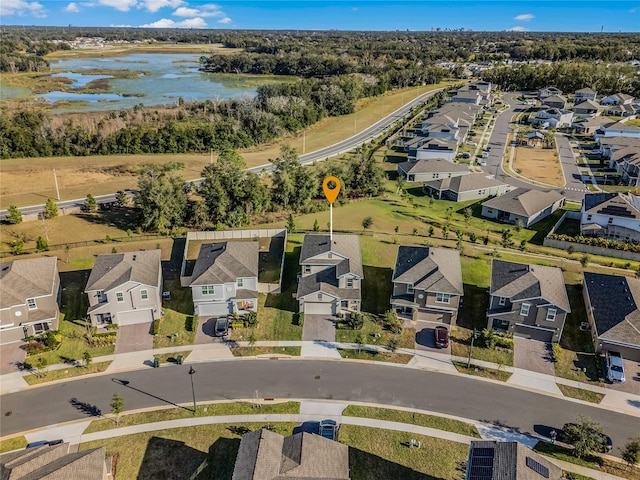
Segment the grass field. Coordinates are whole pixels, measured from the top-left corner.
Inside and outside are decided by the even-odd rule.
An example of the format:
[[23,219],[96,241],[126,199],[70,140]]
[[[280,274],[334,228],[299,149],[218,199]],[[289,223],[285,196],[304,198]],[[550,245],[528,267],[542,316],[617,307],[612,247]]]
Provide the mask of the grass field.
[[[33,385],[45,383],[57,380],[67,379],[79,376],[104,372],[112,362],[108,361],[107,362],[93,363],[87,367],[83,366],[70,366],[66,369],[54,370],[40,374],[27,375],[22,378],[30,385]],[[55,363],[61,363],[59,360]]]
[[466,363],[454,361],[453,363],[457,370],[461,373],[487,378],[500,381],[505,382],[509,379],[512,374],[508,372],[500,370],[485,368],[477,366],[472,363],[471,364],[470,368],[467,368]]
[[235,357],[252,356],[272,354],[296,356],[300,356],[301,351],[301,347],[293,347],[289,346],[281,347],[256,347],[251,346],[247,347],[233,347],[229,349]]
[[[495,363],[499,365],[513,366],[513,350],[509,350],[497,347],[493,349],[480,347],[475,341],[471,359],[475,359]],[[451,353],[455,356],[468,357],[470,346],[470,339],[473,332],[471,330],[458,326],[452,328],[451,337]]]
[[[171,292],[171,298],[163,301],[163,313],[160,323],[159,335],[154,336],[154,348],[159,348],[183,345],[189,345],[193,344],[198,326],[194,314],[191,289],[181,287],[178,279],[169,279],[164,281],[164,289]],[[187,329],[188,324],[191,324],[191,328]]]
[[413,359],[413,355],[390,352],[378,352],[365,350],[349,349],[337,349],[342,358],[357,360],[362,360],[406,364]]
[[184,53],[219,54],[232,54],[241,52],[244,49],[238,48],[226,48],[221,44],[195,44],[159,43],[137,44],[104,44],[104,46],[69,50],[60,50],[47,54],[46,59],[51,60],[77,58],[89,58],[98,56],[107,57],[119,56],[137,53]]
[[388,330],[383,329],[382,325],[375,322],[366,317],[363,326],[360,330],[354,330],[347,328],[336,328],[336,341],[343,343],[357,343],[356,340],[359,334],[362,338],[364,344],[373,345],[387,346],[392,338],[398,339],[398,348],[408,348],[413,349],[415,346],[415,329],[411,328],[403,328],[402,332],[398,335],[392,333]]
[[564,396],[586,401],[599,404],[604,397],[604,394],[599,393],[579,388],[572,387],[565,385],[561,384],[557,384],[559,388]]
[[525,177],[546,184],[560,186],[564,185],[565,181],[556,148],[549,149],[540,147],[517,146],[513,166],[516,172]]
[[24,449],[27,445],[27,439],[23,436],[15,436],[17,437],[8,438],[0,441],[0,453],[3,453],[15,450]]

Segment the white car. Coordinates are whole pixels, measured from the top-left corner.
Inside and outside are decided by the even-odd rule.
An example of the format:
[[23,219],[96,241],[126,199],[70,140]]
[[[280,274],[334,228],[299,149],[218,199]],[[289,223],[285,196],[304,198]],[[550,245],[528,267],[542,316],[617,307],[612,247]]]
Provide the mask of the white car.
[[483,159],[480,163],[480,166],[487,166],[487,162],[484,160]]
[[487,159],[489,156],[489,152],[486,151],[482,153],[482,157],[483,159]]
[[468,146],[472,146],[473,147],[477,146],[477,143],[472,141],[468,141],[466,143]]
[[626,379],[621,355],[617,352],[611,351],[607,351],[606,355],[607,367],[607,379],[612,382],[624,383]]

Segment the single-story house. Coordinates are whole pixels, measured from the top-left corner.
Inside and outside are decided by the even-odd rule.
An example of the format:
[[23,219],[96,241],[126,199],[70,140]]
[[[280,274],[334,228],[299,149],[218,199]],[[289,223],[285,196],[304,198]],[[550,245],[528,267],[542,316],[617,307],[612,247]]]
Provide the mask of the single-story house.
[[545,97],[542,101],[542,105],[546,105],[552,108],[565,109],[568,99],[562,95],[550,95],[552,96]]
[[584,274],[583,295],[592,339],[596,353],[602,353],[609,350],[618,352],[626,359],[640,361],[640,280],[631,277],[585,272]]
[[104,326],[111,323],[122,326],[145,323],[149,323],[161,317],[162,311],[162,283],[161,250],[147,250],[97,256],[85,289],[89,302],[87,314],[90,321],[94,326]]
[[616,104],[618,105],[606,106],[603,114],[611,116],[628,117],[638,114],[635,107],[631,104]]
[[361,282],[364,277],[358,235],[345,235],[307,234],[304,238],[299,261],[301,272],[296,297],[299,303],[299,311],[306,314],[314,314],[335,315],[339,312],[360,311],[361,305]]
[[454,163],[450,161],[440,158],[433,158],[416,161],[405,162],[398,164],[398,174],[405,177],[408,182],[422,182],[435,179],[444,178],[448,178],[466,175],[471,173],[467,165]]
[[26,337],[39,335],[47,331],[58,329],[60,296],[61,290],[56,257],[44,257],[38,258],[8,261],[0,264],[0,345],[22,341]]
[[619,192],[617,193],[587,193],[584,197],[581,210],[580,233],[584,236],[595,236],[613,240],[640,243],[640,197],[632,194]]
[[574,103],[576,105],[585,101],[595,101],[597,96],[597,92],[587,87],[585,88],[579,89],[574,92]]
[[390,303],[394,309],[401,314],[409,316],[413,320],[427,320],[455,325],[457,319],[458,309],[462,296],[464,295],[459,251],[450,249],[430,247],[399,246],[392,278],[393,286],[393,291]]
[[511,333],[516,336],[557,343],[561,337],[566,317],[571,310],[561,268],[519,263],[497,259],[493,259],[491,269],[490,300],[487,315],[487,328]]
[[527,134],[527,144],[533,146],[545,141],[545,135],[538,131],[533,131]]
[[485,201],[482,205],[482,216],[495,219],[501,222],[515,224],[520,221],[524,227],[528,227],[533,224],[547,217],[564,205],[565,197],[553,190],[549,191],[533,190],[522,188],[518,188],[499,196]]
[[498,196],[507,192],[508,185],[489,177],[482,173],[432,180],[423,184],[423,191],[428,195],[436,198],[460,202],[488,197]]
[[576,104],[575,103],[572,109],[576,118],[584,118],[593,116],[597,115],[599,108],[598,104],[592,100],[586,100]]
[[616,137],[635,138],[640,139],[640,127],[622,122],[610,122],[612,123],[605,124],[600,127],[596,135],[596,138],[604,137],[605,138],[612,137]]
[[457,103],[469,103],[479,105],[482,98],[482,95],[480,91],[462,91],[451,97],[451,101]]
[[232,314],[245,314],[251,311],[257,311],[258,295],[258,277],[259,241],[228,241],[227,242],[209,243],[201,245],[198,257],[195,263],[190,282],[194,305],[194,312],[201,317]]

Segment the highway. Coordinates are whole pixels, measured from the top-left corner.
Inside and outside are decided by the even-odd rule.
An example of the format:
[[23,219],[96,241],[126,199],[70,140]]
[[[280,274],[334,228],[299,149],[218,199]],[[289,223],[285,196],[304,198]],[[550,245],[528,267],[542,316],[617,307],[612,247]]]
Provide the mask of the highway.
[[[299,161],[304,165],[341,155],[362,145],[384,134],[386,129],[395,122],[401,119],[415,107],[427,101],[436,93],[444,89],[440,88],[419,95],[395,111],[379,120],[375,123],[352,136],[344,140],[330,146],[308,153],[299,156]],[[85,198],[57,201],[58,209],[83,207]],[[25,215],[37,214],[44,211],[44,205],[32,205],[18,209]],[[97,203],[109,203],[115,201],[115,193],[95,196]],[[257,173],[264,171],[268,172],[272,170],[273,165],[269,164],[253,167],[247,170]],[[8,210],[0,210],[0,219],[5,219]],[[193,179],[186,182],[198,185],[202,179]]]
[[[640,422],[637,418],[586,404],[571,402],[559,397],[543,395],[523,389],[468,377],[401,367],[350,362],[290,359],[286,360],[258,360],[228,361],[194,364],[194,386],[197,402],[237,399],[272,398],[329,399],[333,400],[371,402],[384,405],[416,408],[486,422],[494,422],[517,429],[521,433],[533,433],[538,425],[559,429],[564,423],[573,421],[582,414],[600,423],[613,440],[613,455],[620,455],[619,447],[638,434]],[[190,405],[192,401],[189,364],[88,377],[40,387],[2,396],[1,411],[2,417],[1,432],[2,436],[74,420],[89,418],[96,408],[105,413],[110,413],[109,404],[114,393],[122,394],[126,410],[181,404]]]

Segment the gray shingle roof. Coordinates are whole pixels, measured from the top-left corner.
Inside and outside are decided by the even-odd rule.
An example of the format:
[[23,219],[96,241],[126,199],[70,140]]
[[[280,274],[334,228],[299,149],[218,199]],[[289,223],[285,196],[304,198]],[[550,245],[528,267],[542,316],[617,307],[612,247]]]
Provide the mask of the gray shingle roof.
[[640,303],[640,280],[629,277],[584,272],[584,287],[587,292],[591,305],[596,328],[596,333],[599,338],[631,344],[640,349],[640,311],[638,307]]
[[146,250],[97,256],[84,292],[99,290],[109,291],[129,281],[143,285],[159,287],[158,281],[161,268],[161,250]]
[[258,277],[259,242],[255,241],[247,242],[230,242],[209,243],[201,245],[199,255],[195,263],[190,285],[206,285],[230,283],[236,282],[239,277]]
[[577,90],[573,93],[577,94],[579,93],[588,94],[595,94],[596,92],[590,88],[589,87],[585,87]]
[[16,260],[0,264],[0,308],[9,308],[13,306],[25,304],[27,298],[44,296],[54,294],[53,289],[55,277],[57,274],[57,257],[43,257],[31,259]]
[[640,127],[622,122],[618,121],[619,122],[615,122],[608,124],[607,124],[602,127],[606,130],[612,130],[629,131],[636,132],[640,131]]
[[545,103],[553,102],[551,103],[565,103],[567,102],[567,98],[562,95],[552,95],[543,99],[542,101],[543,105]]
[[561,194],[553,190],[549,191],[530,190],[525,188],[518,188],[505,194],[486,201],[481,205],[515,214],[528,217],[543,210],[558,201],[564,198]]
[[449,178],[434,180],[425,183],[425,185],[440,190],[449,190],[453,192],[458,193],[477,190],[481,189],[501,186],[506,184],[493,178],[488,177],[484,174],[478,173],[480,174],[473,174],[460,176]]
[[413,162],[402,162],[398,167],[408,174],[440,173],[455,173],[459,172],[470,173],[468,166],[464,164],[459,164],[443,159],[436,158],[432,159],[424,159]]
[[566,312],[571,312],[570,305],[561,268],[526,264],[501,260],[493,259],[492,264],[490,294],[497,296],[508,298],[513,302],[528,299],[541,298],[553,304]]
[[348,446],[308,433],[300,433],[287,437],[263,429],[243,435],[236,460],[232,480],[349,480],[349,461]]
[[413,284],[415,289],[431,292],[449,293],[459,295],[463,295],[463,286],[459,251],[443,248],[427,247],[399,246],[392,281]]
[[586,100],[578,104],[573,107],[575,109],[583,109],[596,110],[600,107],[599,106],[598,104],[591,100]]
[[344,259],[349,259],[349,272],[363,278],[363,270],[358,235],[342,235],[334,234],[332,244],[330,241],[330,236],[323,234],[307,234],[304,238],[299,260],[299,264],[309,263],[313,263],[313,257],[330,252],[338,256],[338,258],[328,259],[323,259],[319,262],[325,264],[338,264]]
[[594,213],[627,218],[640,219],[640,197],[630,194],[625,194],[619,193],[589,193],[585,194],[584,203],[584,208],[586,213]]
[[[361,290],[356,288],[338,288],[339,282],[337,272],[339,264],[312,274],[301,277],[298,284],[297,294],[297,298],[301,298],[308,295],[323,292],[331,295],[341,300],[361,300]],[[343,260],[341,263],[347,262]]]

